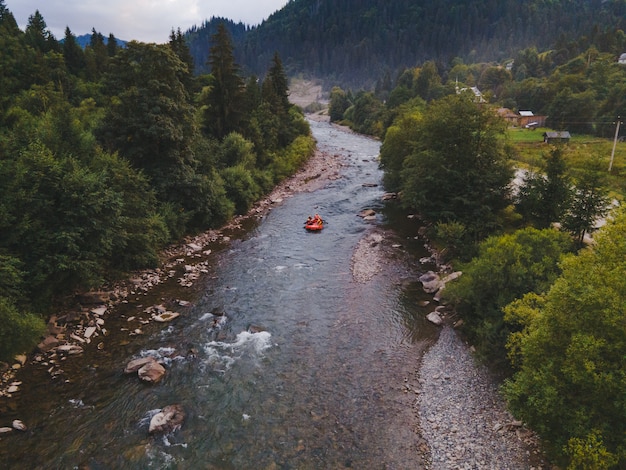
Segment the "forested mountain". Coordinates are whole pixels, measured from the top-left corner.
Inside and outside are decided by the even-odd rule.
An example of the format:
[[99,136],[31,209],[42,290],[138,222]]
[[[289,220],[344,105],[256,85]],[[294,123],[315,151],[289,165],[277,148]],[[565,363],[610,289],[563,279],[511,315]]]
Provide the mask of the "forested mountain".
[[[443,0],[435,2],[426,0],[292,0],[281,10],[275,13],[259,26],[247,29],[244,25],[228,22],[228,28],[234,39],[236,60],[249,72],[262,75],[275,51],[279,53],[289,74],[301,73],[332,79],[337,84],[360,86],[371,82],[373,78],[430,60],[446,64],[456,56],[468,62],[501,60],[511,57],[518,50],[534,46],[541,50],[559,41],[566,42],[584,35],[602,34],[606,30],[625,27],[626,5],[625,0],[531,0],[524,2],[516,0]],[[188,31],[187,35],[197,68],[206,67],[207,39],[222,19],[214,18],[197,28]]]

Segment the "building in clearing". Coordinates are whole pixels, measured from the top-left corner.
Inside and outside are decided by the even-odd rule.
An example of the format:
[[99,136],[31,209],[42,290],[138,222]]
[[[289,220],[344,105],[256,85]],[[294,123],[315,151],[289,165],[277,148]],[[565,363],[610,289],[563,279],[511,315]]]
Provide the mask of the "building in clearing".
[[568,143],[571,137],[570,133],[567,131],[551,131],[549,132],[544,132],[543,136],[544,138],[544,142],[549,144],[564,143]]

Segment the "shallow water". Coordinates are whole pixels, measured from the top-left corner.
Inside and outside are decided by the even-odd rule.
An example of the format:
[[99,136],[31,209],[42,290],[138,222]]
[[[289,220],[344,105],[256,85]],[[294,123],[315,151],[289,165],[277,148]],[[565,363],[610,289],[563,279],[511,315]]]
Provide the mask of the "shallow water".
[[[261,221],[212,257],[200,298],[169,326],[145,325],[143,335],[128,339],[128,333],[117,332],[127,319],[107,320],[107,327],[116,332],[106,339],[104,349],[68,359],[65,369],[71,380],[51,382],[42,368],[28,367],[18,379],[26,384],[0,419],[0,427],[19,417],[29,426],[29,431],[0,437],[0,468],[183,469],[335,469],[339,468],[400,469],[423,467],[416,449],[420,442],[414,410],[415,397],[403,387],[408,374],[414,374],[423,348],[437,332],[425,321],[416,301],[425,296],[415,282],[415,260],[424,255],[414,222],[383,206],[381,181],[377,160],[380,143],[324,123],[310,122],[319,147],[346,160],[342,177],[317,192],[296,194],[277,206]],[[353,281],[350,260],[358,241],[375,227],[389,232],[385,244],[396,243],[380,273],[364,284]],[[150,354],[162,360],[168,372],[161,383],[151,386],[121,372],[129,360]],[[159,409],[174,402],[183,405],[187,416],[181,429],[166,436],[148,436],[148,421]],[[328,222],[323,231],[310,234],[301,228],[304,218],[317,211]],[[379,212],[377,222],[366,222],[355,215],[367,207]],[[138,305],[129,305],[128,310],[142,312]],[[167,295],[185,296],[169,290]]]

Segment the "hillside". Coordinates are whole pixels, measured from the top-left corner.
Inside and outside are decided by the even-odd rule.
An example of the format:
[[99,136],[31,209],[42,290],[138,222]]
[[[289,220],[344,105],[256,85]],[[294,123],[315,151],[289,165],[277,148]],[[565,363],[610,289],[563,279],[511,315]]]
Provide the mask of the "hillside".
[[[436,2],[425,0],[293,0],[257,27],[249,28],[241,24],[226,22],[233,37],[236,57],[245,72],[262,76],[275,51],[278,51],[289,74],[303,74],[331,80],[342,85],[357,86],[367,85],[387,72],[394,73],[403,68],[414,66],[428,59],[447,64],[457,56],[468,62],[500,60],[512,57],[519,49],[535,46],[539,49],[548,48],[558,40],[562,42],[609,29],[625,28],[626,4],[623,0],[532,0],[525,2],[514,0],[444,0]],[[211,33],[223,19],[215,18],[186,33],[198,71],[204,71]]]

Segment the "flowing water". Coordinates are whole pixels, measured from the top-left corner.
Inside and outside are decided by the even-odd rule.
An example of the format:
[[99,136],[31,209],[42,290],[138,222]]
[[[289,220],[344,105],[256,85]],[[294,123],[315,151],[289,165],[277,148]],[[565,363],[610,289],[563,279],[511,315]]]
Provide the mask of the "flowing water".
[[[0,467],[10,469],[132,469],[143,468],[166,469],[398,469],[423,468],[418,449],[421,442],[414,406],[416,396],[405,388],[406,377],[416,372],[421,352],[437,332],[424,319],[417,301],[424,296],[416,282],[415,260],[424,255],[415,236],[417,227],[390,207],[383,207],[378,142],[321,122],[310,122],[320,149],[345,159],[342,177],[320,190],[288,198],[222,250],[212,255],[201,296],[170,325],[145,325],[143,335],[128,339],[128,332],[113,333],[101,351],[94,348],[80,356],[68,358],[65,365],[71,380],[51,381],[43,368],[29,367],[18,378],[26,384],[0,415],[0,426],[10,425],[11,419],[23,419],[29,430],[0,436]],[[385,234],[386,256],[379,273],[362,283],[352,278],[351,261],[358,242],[374,229]],[[150,354],[162,359],[168,372],[161,383],[149,386],[122,372],[128,360]],[[187,416],[182,428],[164,436],[148,435],[149,419],[162,407],[175,403],[183,406]],[[329,222],[323,231],[314,233],[303,231],[302,220],[316,211]],[[369,207],[378,211],[377,222],[366,222],[356,214]],[[124,319],[107,321],[109,329],[122,329]],[[130,305],[138,312],[146,305]]]

